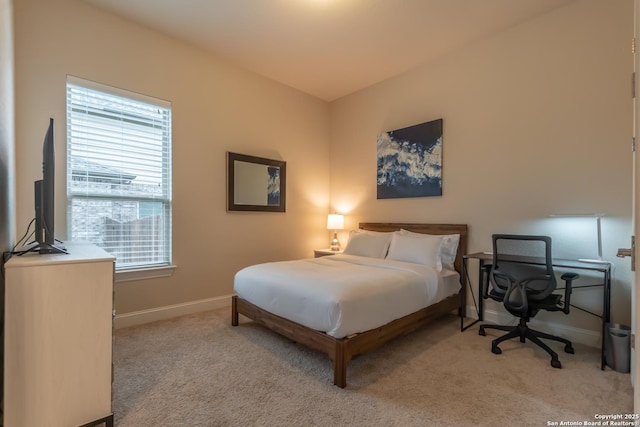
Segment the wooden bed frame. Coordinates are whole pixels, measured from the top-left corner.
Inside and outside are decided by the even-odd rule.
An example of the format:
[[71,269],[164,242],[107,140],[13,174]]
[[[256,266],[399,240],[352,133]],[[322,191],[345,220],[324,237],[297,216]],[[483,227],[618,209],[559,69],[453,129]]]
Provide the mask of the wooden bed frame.
[[[457,309],[459,315],[465,304],[465,293],[463,286],[459,292],[437,303],[374,329],[339,339],[268,312],[245,300],[236,295],[232,296],[232,326],[239,325],[239,313],[281,335],[310,348],[326,354],[334,363],[334,384],[342,388],[346,387],[346,366],[354,357],[379,347],[392,339],[411,332]],[[454,265],[457,271],[461,273],[462,257],[466,252],[467,236],[467,224],[418,224],[396,223],[360,223],[359,228],[367,230],[389,232],[404,229],[414,232],[426,234],[460,234],[460,240]]]

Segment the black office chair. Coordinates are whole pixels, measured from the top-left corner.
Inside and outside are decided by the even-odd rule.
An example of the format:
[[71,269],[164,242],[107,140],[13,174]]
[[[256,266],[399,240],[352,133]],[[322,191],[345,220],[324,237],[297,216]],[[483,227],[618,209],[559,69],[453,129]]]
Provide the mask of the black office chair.
[[486,336],[485,329],[495,329],[509,332],[492,341],[492,353],[501,355],[500,343],[511,338],[519,337],[522,344],[528,339],[545,350],[551,357],[551,366],[561,369],[561,364],[556,353],[539,338],[549,339],[565,344],[564,352],[573,354],[574,350],[569,340],[531,329],[526,325],[540,310],[569,312],[572,281],[580,277],[574,273],[565,273],[560,278],[565,281],[564,295],[552,293],[558,288],[552,265],[551,238],[547,236],[539,236],[494,234],[493,239],[493,264],[487,268],[487,276],[483,296],[501,302],[510,313],[520,318],[518,326],[480,325],[479,335]]

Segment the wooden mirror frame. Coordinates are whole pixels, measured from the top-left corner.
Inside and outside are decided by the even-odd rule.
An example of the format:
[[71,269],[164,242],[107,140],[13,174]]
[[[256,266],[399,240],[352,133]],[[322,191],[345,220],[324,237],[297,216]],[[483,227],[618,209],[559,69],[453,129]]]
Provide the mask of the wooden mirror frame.
[[[227,197],[228,202],[227,207],[227,211],[250,211],[273,212],[286,212],[286,162],[282,161],[252,156],[235,153],[231,152],[227,152],[227,180],[228,184]],[[280,193],[278,205],[244,204],[236,203],[236,190],[235,185],[236,161],[268,166],[278,167],[279,171]]]

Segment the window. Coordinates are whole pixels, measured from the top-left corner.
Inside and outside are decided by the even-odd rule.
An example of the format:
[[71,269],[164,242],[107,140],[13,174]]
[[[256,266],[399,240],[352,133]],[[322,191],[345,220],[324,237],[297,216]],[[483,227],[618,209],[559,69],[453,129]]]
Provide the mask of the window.
[[67,171],[68,235],[71,240],[82,240],[94,243],[116,257],[117,272],[167,266],[171,265],[171,103],[69,76],[67,80]]

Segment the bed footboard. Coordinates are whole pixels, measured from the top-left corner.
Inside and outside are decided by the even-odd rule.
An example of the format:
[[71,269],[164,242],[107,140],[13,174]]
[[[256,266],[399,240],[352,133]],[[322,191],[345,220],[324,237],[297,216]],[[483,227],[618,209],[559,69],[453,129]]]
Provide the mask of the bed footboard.
[[343,343],[346,339],[337,339],[326,334],[306,327],[266,311],[234,295],[232,298],[232,325],[237,326],[239,322],[238,315],[241,314],[277,333],[297,343],[304,345],[309,348],[325,354],[333,361],[334,367],[334,384],[344,388],[346,384],[346,362],[344,359],[345,352]]
[[395,338],[409,333],[455,310],[459,310],[461,301],[460,294],[455,294],[440,302],[404,317],[398,319],[378,328],[344,338],[338,339],[268,312],[236,296],[232,296],[232,315],[231,324],[237,327],[239,323],[239,313],[293,341],[325,354],[332,360],[334,371],[334,385],[342,388],[346,387],[347,364],[355,357],[359,355],[375,349]]

